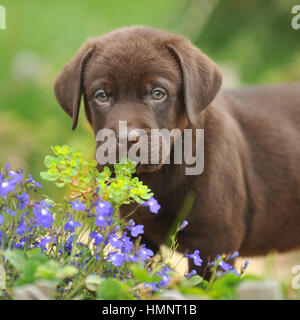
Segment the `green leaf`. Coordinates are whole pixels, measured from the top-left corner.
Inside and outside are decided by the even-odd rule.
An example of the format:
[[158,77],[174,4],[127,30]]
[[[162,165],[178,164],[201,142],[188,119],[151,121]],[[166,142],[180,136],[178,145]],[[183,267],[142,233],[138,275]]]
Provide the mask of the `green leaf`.
[[86,287],[91,291],[97,291],[97,289],[99,285],[99,284],[104,280],[99,277],[101,276],[95,275],[90,275],[86,278],[85,283]]
[[17,269],[20,271],[22,270],[26,262],[26,260],[23,251],[17,250],[14,251],[6,250],[4,253],[5,258]]
[[197,275],[194,276],[189,279],[184,279],[186,280],[182,281],[182,286],[185,287],[194,287],[199,285],[203,280],[203,278],[201,276]]
[[123,283],[117,281],[117,280],[110,278],[112,279],[103,280],[99,285],[97,291],[97,298],[103,300],[132,300],[133,296],[127,291],[129,291],[129,287]]
[[234,299],[235,297],[235,289],[237,285],[237,284],[241,282],[241,278],[237,276],[232,273],[228,273],[228,274],[222,276],[215,281],[213,285],[212,290],[209,294],[211,298],[216,299]]
[[49,155],[47,155],[44,160],[44,163],[47,168],[50,168],[56,166],[56,162],[57,163],[55,158]]
[[66,184],[65,182],[55,182],[55,185],[60,188],[64,187]]
[[26,255],[28,259],[31,259],[37,261],[41,263],[47,262],[48,260],[46,256],[42,254],[41,255],[40,249],[36,248],[32,249],[28,251],[27,251]]
[[145,283],[156,283],[161,281],[161,277],[160,277],[156,275],[149,275],[147,271],[145,269],[138,265],[132,265],[130,268],[131,271],[134,277],[138,282]]

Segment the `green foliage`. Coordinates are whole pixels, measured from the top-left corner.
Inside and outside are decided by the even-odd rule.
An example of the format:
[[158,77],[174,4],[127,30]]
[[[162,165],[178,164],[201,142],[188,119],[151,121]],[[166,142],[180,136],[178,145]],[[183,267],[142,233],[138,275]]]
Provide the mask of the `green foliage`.
[[[9,299],[13,297],[14,288],[42,281],[50,282],[56,289],[55,298],[62,299],[149,299],[167,289],[174,289],[186,295],[214,299],[234,299],[237,285],[247,277],[243,276],[245,265],[241,267],[240,274],[227,263],[239,253],[234,253],[231,257],[219,256],[208,266],[212,276],[209,282],[197,274],[181,277],[170,266],[170,261],[178,246],[177,235],[187,226],[187,221],[180,221],[170,236],[170,254],[167,260],[160,253],[151,258],[152,254],[141,242],[141,238],[133,235],[136,239],[129,238],[126,234],[136,226],[143,233],[142,225],[137,226],[129,219],[134,210],[123,219],[119,214],[121,206],[134,202],[138,206],[152,196],[151,190],[134,176],[136,165],[127,159],[114,165],[113,174],[107,166],[99,173],[94,160],[87,161],[83,159],[82,152],[65,145],[51,148],[55,156],[46,156],[44,162],[47,170],[40,174],[46,180],[56,183],[57,187],[67,187],[70,195],[61,202],[47,199],[41,202],[30,199],[32,191],[36,189],[36,181],[27,179],[19,171],[18,184],[14,184],[14,191],[9,191],[5,197],[0,198],[0,207],[10,209],[11,202],[15,211],[14,216],[3,212],[0,228],[7,235],[1,239],[2,253],[4,258]],[[44,225],[36,220],[51,216],[51,223]],[[199,251],[189,256],[200,264]],[[98,215],[105,219],[105,225],[99,225],[96,221]],[[12,174],[9,168],[1,171],[6,175]],[[73,229],[69,229],[70,220],[73,224]],[[82,240],[88,232],[88,240]],[[126,256],[122,251],[129,250]],[[21,214],[25,208],[27,214]],[[19,236],[15,236],[17,228]],[[75,198],[77,202],[69,201]],[[20,228],[25,223],[26,228]]]
[[3,253],[4,256],[11,265],[19,271],[19,278],[12,284],[16,287],[21,286],[26,284],[30,284],[34,283],[38,280],[46,280],[56,285],[64,279],[67,278],[72,277],[76,274],[77,270],[74,266],[67,266],[63,267],[56,262],[48,259],[45,255],[41,254],[40,249],[33,249],[25,253],[25,252],[21,250],[17,250],[13,251],[7,250]]
[[132,177],[136,169],[136,164],[125,159],[119,163],[114,164],[114,169],[115,175],[113,178],[109,168],[105,166],[101,173],[96,169],[96,160],[91,160],[87,161],[83,160],[81,151],[65,145],[61,146],[56,146],[51,148],[55,156],[45,156],[44,164],[49,170],[41,172],[41,177],[45,180],[54,181],[57,187],[61,187],[68,186],[73,193],[73,197],[83,195],[87,198],[95,195],[90,192],[99,188],[99,194],[101,194],[103,199],[119,205],[128,204],[131,202],[142,203],[153,195],[148,187],[141,182],[137,177]]
[[101,281],[97,289],[97,298],[103,300],[132,300],[134,296],[129,293],[129,286],[116,280],[112,278]]
[[139,283],[156,283],[161,281],[161,279],[160,277],[156,275],[152,275],[147,272],[143,266],[136,264],[135,264],[131,266],[130,269],[132,273],[133,278]]

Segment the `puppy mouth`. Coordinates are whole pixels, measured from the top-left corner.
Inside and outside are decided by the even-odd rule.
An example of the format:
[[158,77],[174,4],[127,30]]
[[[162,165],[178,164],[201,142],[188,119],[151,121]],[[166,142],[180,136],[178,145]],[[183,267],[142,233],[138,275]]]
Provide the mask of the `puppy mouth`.
[[161,169],[163,165],[162,163],[160,164],[146,164],[138,163],[136,169],[136,174],[147,173],[153,173]]
[[[127,157],[131,162],[136,163],[136,174],[147,173],[153,173],[161,169],[164,164],[168,164],[168,158],[170,157],[172,146],[165,148],[161,145],[155,145],[153,149],[150,148],[146,150],[144,158],[139,150],[136,154],[130,154],[128,151],[124,157],[123,152],[121,157],[119,148],[116,148],[116,153],[112,153],[112,157],[109,157],[107,152],[105,152],[104,157],[98,157],[96,151],[96,159],[98,163],[97,167],[99,171],[103,170],[104,166],[106,166],[113,170],[114,164],[119,163]],[[102,145],[99,143],[97,143],[97,148]]]

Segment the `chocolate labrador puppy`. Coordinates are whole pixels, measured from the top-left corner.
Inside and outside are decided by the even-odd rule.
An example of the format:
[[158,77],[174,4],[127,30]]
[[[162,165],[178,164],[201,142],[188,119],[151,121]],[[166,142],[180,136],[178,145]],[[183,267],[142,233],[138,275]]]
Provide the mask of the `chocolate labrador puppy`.
[[[282,252],[300,247],[300,84],[262,86],[230,91],[219,91],[221,84],[221,72],[215,63],[186,39],[174,34],[146,27],[126,27],[87,41],[73,58],[64,68],[56,80],[55,91],[58,102],[73,120],[73,130],[77,125],[81,96],[84,98],[86,115],[96,135],[101,128],[109,128],[117,133],[119,120],[126,121],[130,129],[141,128],[149,134],[152,129],[191,129],[194,135],[197,129],[204,129],[204,171],[197,175],[187,175],[185,170],[188,164],[165,164],[161,156],[158,164],[138,166],[138,175],[153,191],[162,207],[157,216],[142,212],[145,208],[140,208],[135,215],[135,222],[145,224],[144,241],[155,251],[164,243],[172,225],[186,215],[189,225],[179,233],[179,250],[184,253],[199,249],[204,262],[199,272],[203,271],[207,262],[218,254],[228,254],[238,250],[242,256],[264,255],[272,250]],[[174,140],[168,149],[171,155],[174,145]]]

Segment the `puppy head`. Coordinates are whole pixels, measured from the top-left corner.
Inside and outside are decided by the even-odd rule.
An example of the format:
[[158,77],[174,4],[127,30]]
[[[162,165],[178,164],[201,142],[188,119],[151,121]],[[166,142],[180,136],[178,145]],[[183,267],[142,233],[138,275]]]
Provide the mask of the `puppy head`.
[[[96,135],[102,128],[107,128],[116,133],[117,137],[121,137],[119,121],[126,121],[128,132],[141,128],[149,140],[151,129],[164,129],[171,130],[175,128],[182,130],[191,123],[196,124],[200,112],[210,103],[217,93],[221,84],[221,74],[217,66],[204,54],[184,38],[170,33],[145,27],[131,27],[120,29],[98,38],[88,40],[80,49],[75,56],[64,68],[55,82],[55,91],[57,99],[61,106],[73,119],[73,130],[77,126],[81,97],[84,97],[86,115]],[[155,152],[159,153],[159,163],[155,165],[142,165],[139,171],[152,171],[160,168],[164,161],[161,142],[149,152],[149,156]],[[164,154],[168,155],[172,148],[172,142]]]

